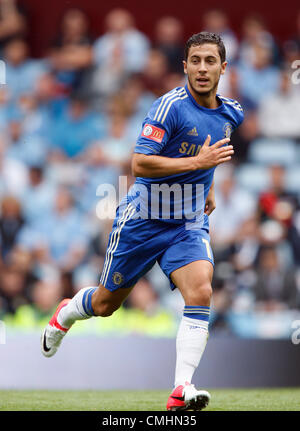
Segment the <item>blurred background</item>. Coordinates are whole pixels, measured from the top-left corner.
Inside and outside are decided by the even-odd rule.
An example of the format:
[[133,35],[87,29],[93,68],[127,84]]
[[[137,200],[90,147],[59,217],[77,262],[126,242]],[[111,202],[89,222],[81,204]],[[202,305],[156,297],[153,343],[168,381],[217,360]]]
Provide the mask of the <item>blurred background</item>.
[[[194,33],[205,29],[222,35],[227,50],[228,68],[220,83],[219,94],[238,100],[245,109],[245,121],[232,137],[235,153],[233,162],[216,168],[216,208],[210,218],[212,247],[215,255],[214,293],[210,329],[211,338],[221,336],[250,339],[290,339],[292,322],[300,318],[300,85],[294,78],[293,62],[300,59],[300,9],[291,1],[284,14],[258,2],[251,2],[252,10],[246,4],[222,9],[215,1],[210,9],[192,1],[188,6],[153,3],[150,9],[135,1],[100,4],[96,1],[52,1],[50,6],[36,0],[0,0],[0,54],[6,66],[6,84],[0,87],[0,317],[10,331],[39,331],[46,323],[61,298],[73,296],[82,287],[98,284],[112,221],[98,218],[99,202],[96,192],[98,184],[109,183],[118,186],[119,175],[127,175],[129,186],[134,180],[130,173],[130,157],[144,117],[155,99],[175,87],[185,84],[182,65],[184,41]],[[170,293],[168,280],[157,266],[139,283],[121,309],[109,318],[92,320],[74,325],[71,333],[117,336],[136,335],[174,339],[182,312],[183,302],[177,291]]]

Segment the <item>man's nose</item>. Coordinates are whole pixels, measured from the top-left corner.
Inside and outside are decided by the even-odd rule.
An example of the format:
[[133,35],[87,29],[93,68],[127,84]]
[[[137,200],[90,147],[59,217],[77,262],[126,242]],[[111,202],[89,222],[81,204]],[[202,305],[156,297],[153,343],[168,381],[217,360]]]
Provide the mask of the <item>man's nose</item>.
[[204,61],[200,61],[199,64],[198,71],[201,72],[207,72],[207,66],[205,61],[203,60]]

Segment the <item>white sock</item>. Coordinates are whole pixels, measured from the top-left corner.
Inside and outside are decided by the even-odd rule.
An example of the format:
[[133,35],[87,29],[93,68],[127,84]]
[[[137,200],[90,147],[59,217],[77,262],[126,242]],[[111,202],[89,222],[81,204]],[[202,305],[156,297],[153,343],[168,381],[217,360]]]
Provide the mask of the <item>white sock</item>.
[[71,300],[67,305],[63,307],[58,314],[57,319],[58,323],[64,328],[69,329],[73,324],[77,320],[83,320],[88,319],[94,315],[91,305],[91,297],[95,290],[97,290],[97,287],[88,287],[80,290]]
[[208,336],[208,321],[199,320],[194,318],[183,316],[178,330],[176,342],[176,352],[177,356],[176,359],[175,382],[175,388],[180,385],[185,385],[186,382],[191,383],[192,378],[195,371],[199,364],[207,342]]

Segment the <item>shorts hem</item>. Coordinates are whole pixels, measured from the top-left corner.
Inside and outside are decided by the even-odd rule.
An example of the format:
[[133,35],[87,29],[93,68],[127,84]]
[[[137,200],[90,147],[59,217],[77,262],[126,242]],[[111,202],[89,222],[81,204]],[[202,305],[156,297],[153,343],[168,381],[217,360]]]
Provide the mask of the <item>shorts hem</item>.
[[178,269],[191,263],[197,261],[207,261],[211,263],[214,269],[214,262],[212,259],[203,257],[204,258],[198,258],[192,259],[187,262],[183,262],[179,264],[176,267],[166,274],[168,278],[170,283],[170,287],[172,291],[176,289],[178,287],[172,282],[171,277],[171,273]]

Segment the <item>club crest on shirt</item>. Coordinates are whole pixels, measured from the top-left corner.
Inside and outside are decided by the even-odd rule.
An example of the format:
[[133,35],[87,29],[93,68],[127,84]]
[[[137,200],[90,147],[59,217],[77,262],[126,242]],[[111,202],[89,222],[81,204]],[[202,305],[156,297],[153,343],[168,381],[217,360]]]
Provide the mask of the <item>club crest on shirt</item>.
[[145,125],[142,132],[142,136],[155,141],[159,143],[161,143],[165,133],[165,130],[164,130],[160,128],[149,124],[145,124]]
[[226,122],[223,127],[224,134],[224,138],[230,138],[232,131],[232,127],[231,123],[227,122]]
[[117,285],[119,285],[123,283],[124,279],[123,275],[119,272],[114,272],[112,276],[113,283]]

